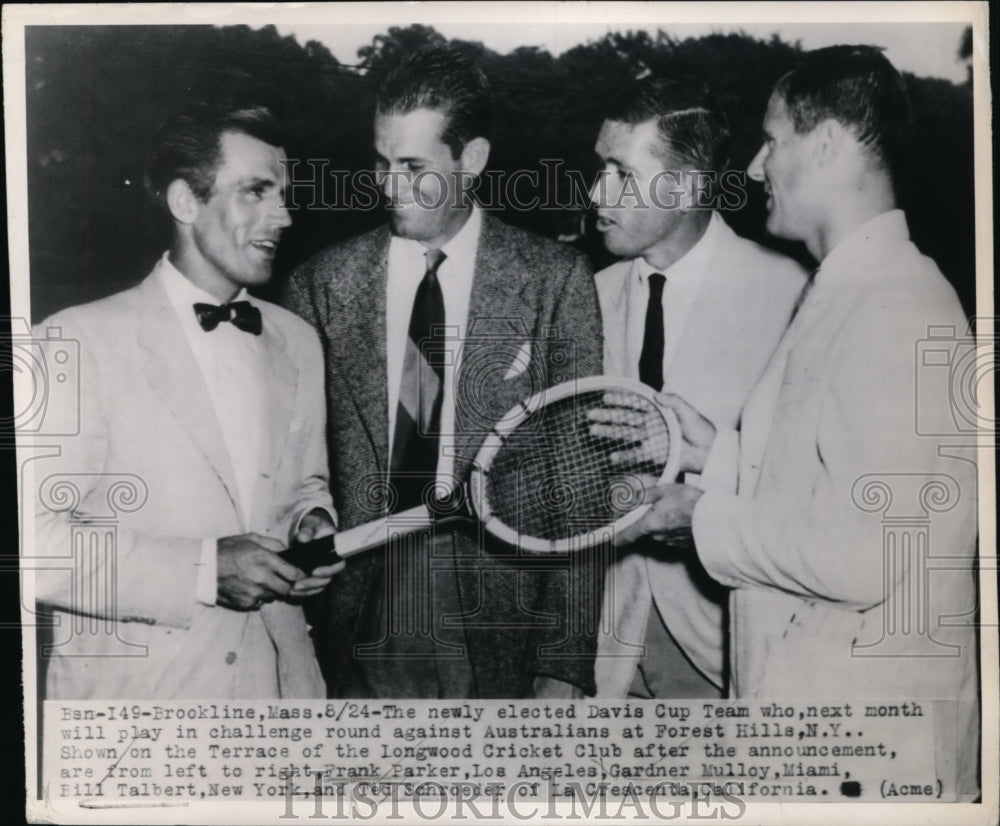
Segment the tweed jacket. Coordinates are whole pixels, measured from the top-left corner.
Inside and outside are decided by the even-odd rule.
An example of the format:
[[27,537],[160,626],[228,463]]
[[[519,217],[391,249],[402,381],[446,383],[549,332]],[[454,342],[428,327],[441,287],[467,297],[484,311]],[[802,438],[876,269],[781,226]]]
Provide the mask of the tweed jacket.
[[[711,230],[714,246],[675,354],[664,375],[664,390],[678,394],[720,427],[735,428],[749,394],[781,339],[806,278],[800,265],[735,234],[717,213]],[[724,668],[724,595],[693,560],[668,556],[658,541],[646,540],[624,550],[607,574],[602,627],[614,630],[600,638],[597,668],[598,697],[625,697],[641,652],[648,618],[653,604],[683,651],[703,675],[721,688]],[[605,337],[605,372],[637,379],[637,365],[624,363],[626,334],[625,280],[631,273],[631,260],[616,263],[595,276],[602,309]]]
[[[599,311],[590,271],[582,255],[565,246],[515,229],[484,213],[475,264],[467,330],[456,377],[455,476],[464,480],[487,432],[516,402],[563,380],[600,373],[602,344]],[[315,326],[324,345],[327,369],[328,433],[333,491],[343,529],[381,517],[385,504],[371,493],[387,479],[389,460],[385,300],[390,230],[385,226],[326,249],[292,274],[283,303]],[[601,570],[542,570],[535,561],[520,558],[516,550],[488,538],[479,527],[458,527],[451,533],[466,640],[476,691],[479,697],[526,697],[535,676],[554,677],[593,693],[593,660],[596,642],[595,594],[599,594]],[[349,658],[375,566],[377,551],[353,557],[327,590],[320,618],[316,620],[317,651],[332,695],[338,694],[337,676]],[[527,368],[517,372],[509,369],[519,354],[531,353]]]
[[[43,455],[34,464],[36,491],[35,553],[50,560],[35,576],[38,601],[53,608],[58,625],[47,665],[47,698],[84,699],[116,698],[153,699],[323,696],[323,685],[300,606],[275,601],[254,612],[197,603],[195,595],[202,540],[255,532],[286,542],[299,517],[316,506],[331,509],[324,444],[325,409],[318,385],[322,376],[321,352],[313,330],[284,309],[259,300],[269,394],[254,505],[249,519],[242,513],[232,467],[206,385],[176,315],[159,280],[150,276],[137,286],[102,300],[62,311],[36,327],[35,337],[45,338],[57,331],[63,340],[79,344],[79,433],[59,438],[38,436]],[[75,556],[75,546],[100,533],[100,554]]]

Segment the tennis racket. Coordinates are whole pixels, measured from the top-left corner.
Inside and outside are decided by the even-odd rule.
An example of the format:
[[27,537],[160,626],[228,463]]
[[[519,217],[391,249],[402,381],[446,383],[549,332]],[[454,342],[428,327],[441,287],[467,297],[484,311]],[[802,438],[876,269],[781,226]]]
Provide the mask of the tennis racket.
[[487,436],[476,456],[468,482],[442,499],[337,533],[335,537],[289,548],[285,555],[292,563],[298,555],[304,565],[327,564],[386,544],[390,536],[423,530],[437,522],[458,518],[478,519],[493,536],[524,551],[542,554],[578,551],[613,538],[615,532],[635,523],[650,506],[643,504],[643,490],[650,480],[669,482],[677,476],[681,450],[680,426],[673,412],[657,406],[653,389],[643,384],[618,377],[597,376],[568,382],[547,389],[514,406]]

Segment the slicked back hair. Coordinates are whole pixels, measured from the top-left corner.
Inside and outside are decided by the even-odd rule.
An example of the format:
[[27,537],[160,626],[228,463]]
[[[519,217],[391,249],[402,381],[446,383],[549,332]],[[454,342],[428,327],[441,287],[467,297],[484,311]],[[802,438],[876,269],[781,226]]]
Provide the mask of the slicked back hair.
[[284,145],[284,139],[279,124],[270,110],[262,106],[231,107],[201,104],[186,108],[169,118],[160,129],[148,155],[144,181],[147,191],[157,205],[166,210],[166,190],[174,180],[184,179],[199,199],[207,202],[213,189],[222,153],[221,139],[225,133],[242,133],[276,147]]
[[730,132],[727,118],[706,84],[700,78],[674,75],[668,78],[648,77],[639,80],[615,98],[605,114],[604,119],[634,125],[652,120],[656,122],[664,151],[663,160],[667,163],[680,163],[692,169],[721,172],[728,166]]
[[476,137],[491,138],[493,123],[493,97],[485,74],[462,54],[447,47],[434,46],[421,49],[409,55],[391,70],[382,82],[377,93],[376,110],[380,115],[406,114],[419,109],[437,110],[445,115],[446,123],[441,139],[450,148],[453,158],[457,159],[468,142]]
[[778,81],[773,92],[781,97],[797,133],[808,133],[824,120],[833,119],[849,129],[873,159],[895,179],[911,132],[912,117],[905,82],[900,74],[877,47],[867,46],[837,45],[806,53],[797,66]]

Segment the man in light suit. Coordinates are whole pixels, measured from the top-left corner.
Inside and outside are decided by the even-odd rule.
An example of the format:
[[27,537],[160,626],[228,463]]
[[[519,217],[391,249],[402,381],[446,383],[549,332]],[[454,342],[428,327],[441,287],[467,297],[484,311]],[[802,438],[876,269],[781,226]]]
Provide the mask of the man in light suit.
[[[406,508],[465,480],[486,434],[515,403],[553,384],[600,372],[601,331],[598,306],[588,265],[574,250],[505,225],[476,206],[466,190],[488,161],[492,99],[484,74],[458,54],[444,49],[427,49],[408,57],[389,74],[379,90],[375,121],[375,149],[391,224],[329,248],[292,275],[284,303],[315,326],[325,345],[332,483],[342,527],[348,528]],[[516,697],[592,693],[597,616],[587,616],[600,586],[600,571],[570,563],[543,566],[489,537],[477,526],[456,526],[426,532],[406,547],[395,545],[352,558],[327,591],[315,623],[318,652],[333,697]],[[421,399],[421,412],[407,405],[413,397]]]
[[[48,699],[140,698],[144,699],[321,697],[325,692],[299,601],[324,588],[337,567],[325,566],[309,576],[278,556],[294,536],[301,542],[333,531],[325,452],[321,349],[313,331],[285,309],[250,297],[245,289],[266,284],[281,232],[291,222],[283,203],[283,152],[276,124],[268,110],[197,107],[167,122],[151,155],[147,182],[152,195],[168,213],[175,232],[171,248],[138,286],[105,299],[59,312],[36,328],[40,337],[54,330],[79,343],[80,433],[61,440],[59,454],[37,462],[36,553],[51,559],[36,579],[38,601],[52,608],[58,624],[46,678]],[[74,549],[116,504],[120,511],[114,547],[101,546],[98,560]]]
[[[795,262],[736,235],[713,206],[740,206],[742,189],[723,189],[729,131],[725,116],[707,87],[694,77],[647,78],[623,92],[611,105],[594,147],[605,168],[592,193],[605,246],[624,259],[595,275],[603,315],[606,373],[635,379],[692,400],[717,425],[736,428],[744,403],[785,329],[806,276]],[[665,552],[661,544],[646,540],[623,549],[607,575],[597,670],[598,697],[719,697],[723,682],[724,656],[723,636],[725,592],[687,555]]]
[[963,448],[955,415],[976,416],[979,411],[951,409],[963,389],[940,386],[925,394],[920,371],[948,363],[947,340],[939,341],[934,360],[919,362],[920,344],[934,330],[951,330],[954,343],[968,327],[955,293],[932,260],[923,257],[909,239],[905,216],[897,207],[893,180],[910,119],[904,81],[876,47],[835,46],[806,54],[798,67],[778,81],[764,118],[765,143],[748,170],[768,193],[768,231],[781,237],[800,240],[821,264],[792,323],[747,404],[740,434],[713,425],[683,399],[671,399],[685,430],[684,468],[701,473],[705,490],[677,483],[658,488],[654,505],[632,532],[660,536],[689,529],[700,561],[715,580],[731,588],[731,695],[745,697],[916,702],[935,733],[934,773],[947,795],[970,801],[977,793],[978,725],[975,561],[977,528],[975,451]]

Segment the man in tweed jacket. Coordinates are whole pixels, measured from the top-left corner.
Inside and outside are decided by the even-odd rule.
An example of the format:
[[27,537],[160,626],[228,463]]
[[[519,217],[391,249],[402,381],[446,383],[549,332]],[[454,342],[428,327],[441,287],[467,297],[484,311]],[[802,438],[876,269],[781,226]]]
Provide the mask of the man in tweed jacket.
[[[444,253],[438,272],[451,346],[445,373],[437,479],[439,487],[464,482],[486,433],[515,403],[553,384],[600,372],[602,345],[598,304],[588,266],[578,252],[505,225],[482,211],[455,182],[479,176],[487,163],[491,98],[483,73],[450,51],[430,48],[407,59],[381,84],[375,120],[375,147],[391,224],[324,250],[291,276],[284,303],[316,327],[325,346],[332,486],[342,530],[383,516],[400,384],[406,381],[403,349],[427,250]],[[479,526],[448,526],[416,540],[413,554],[379,550],[353,557],[325,594],[314,622],[317,650],[332,697],[481,697],[580,696],[594,691],[593,665],[600,572],[566,561],[545,567],[488,537]]]

